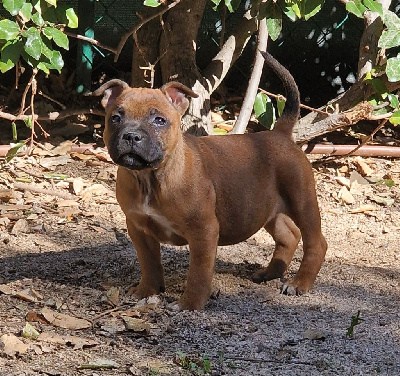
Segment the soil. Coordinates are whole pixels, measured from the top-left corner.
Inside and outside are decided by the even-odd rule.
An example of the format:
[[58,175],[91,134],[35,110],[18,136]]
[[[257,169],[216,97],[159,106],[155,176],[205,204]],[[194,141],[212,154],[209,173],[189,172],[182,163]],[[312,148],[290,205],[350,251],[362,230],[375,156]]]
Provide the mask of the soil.
[[[262,265],[266,265],[273,251],[273,241],[263,230],[241,244],[219,248],[214,281],[214,293],[203,312],[174,312],[170,307],[183,291],[188,264],[188,247],[163,246],[162,252],[166,278],[166,293],[137,302],[129,293],[129,287],[139,282],[140,270],[134,249],[127,236],[124,217],[114,198],[115,166],[97,158],[85,160],[67,154],[64,165],[53,165],[51,173],[64,174],[67,180],[51,180],[39,162],[51,159],[47,156],[18,157],[0,171],[0,337],[0,376],[77,375],[265,375],[287,376],[308,375],[400,375],[400,249],[400,161],[375,158],[346,158],[330,164],[315,165],[315,175],[324,231],[329,245],[327,256],[312,291],[300,297],[280,295],[281,280],[258,284],[251,282],[251,274]],[[46,309],[89,321],[89,327],[76,329],[61,318],[52,324],[45,316]],[[27,346],[22,350],[4,345],[5,334],[11,334]],[[300,245],[286,276],[292,276],[298,268],[302,255]],[[28,322],[39,332],[48,337],[21,336]],[[349,195],[340,184],[349,184],[350,177],[365,184],[353,183]],[[29,189],[11,189],[14,183],[28,180]],[[42,193],[33,192],[31,187],[41,187]],[[53,192],[63,192],[68,197],[58,197]]]

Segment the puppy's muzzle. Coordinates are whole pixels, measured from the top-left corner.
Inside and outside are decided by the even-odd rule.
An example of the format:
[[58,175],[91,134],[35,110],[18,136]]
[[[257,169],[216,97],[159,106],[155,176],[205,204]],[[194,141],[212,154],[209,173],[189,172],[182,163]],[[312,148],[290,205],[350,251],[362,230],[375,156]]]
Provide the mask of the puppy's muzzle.
[[134,170],[139,170],[149,168],[156,168],[162,161],[164,157],[164,153],[161,145],[158,141],[155,135],[150,135],[146,130],[138,128],[132,128],[128,129],[124,128],[121,132],[115,133],[110,142],[110,155],[114,162],[124,167]]

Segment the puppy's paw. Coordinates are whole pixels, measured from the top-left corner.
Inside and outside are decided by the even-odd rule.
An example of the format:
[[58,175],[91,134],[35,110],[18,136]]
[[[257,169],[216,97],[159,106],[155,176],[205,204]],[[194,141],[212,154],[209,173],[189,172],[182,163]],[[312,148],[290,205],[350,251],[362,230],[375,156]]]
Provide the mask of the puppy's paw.
[[285,295],[292,296],[299,296],[304,294],[308,292],[309,288],[305,288],[305,287],[300,285],[293,282],[288,282],[284,283],[281,289],[281,293]]
[[129,295],[133,295],[135,298],[140,299],[159,294],[160,293],[165,291],[165,287],[155,287],[151,285],[140,282],[137,286],[133,287],[130,288],[127,293]]
[[189,297],[184,294],[179,300],[177,304],[178,304],[181,310],[197,311],[204,310],[204,308],[207,302],[207,299],[200,299],[199,297],[193,298]]
[[269,281],[274,279],[281,278],[283,274],[281,270],[275,270],[269,267],[265,268],[263,268],[258,270],[254,273],[252,277],[252,281],[256,283],[261,283],[267,281]]

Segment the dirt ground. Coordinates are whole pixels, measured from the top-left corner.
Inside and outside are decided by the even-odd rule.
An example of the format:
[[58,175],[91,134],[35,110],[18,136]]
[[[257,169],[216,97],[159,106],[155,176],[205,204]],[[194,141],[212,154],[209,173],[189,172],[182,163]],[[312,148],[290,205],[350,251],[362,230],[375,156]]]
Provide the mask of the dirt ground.
[[[134,248],[127,237],[124,218],[114,198],[115,167],[99,157],[61,154],[52,163],[49,155],[16,158],[0,171],[0,376],[77,375],[272,375],[280,376],[315,375],[400,375],[400,188],[400,161],[374,158],[349,158],[314,168],[324,231],[329,245],[328,253],[313,290],[304,296],[294,297],[279,294],[282,281],[254,284],[250,276],[261,265],[266,265],[273,251],[273,241],[263,230],[242,244],[219,248],[212,297],[203,312],[174,312],[169,307],[182,293],[188,265],[188,248],[164,246],[162,251],[167,289],[165,294],[137,302],[126,292],[139,280],[140,271]],[[302,254],[300,246],[287,274],[292,276],[298,268]],[[31,334],[32,327],[38,332]]]

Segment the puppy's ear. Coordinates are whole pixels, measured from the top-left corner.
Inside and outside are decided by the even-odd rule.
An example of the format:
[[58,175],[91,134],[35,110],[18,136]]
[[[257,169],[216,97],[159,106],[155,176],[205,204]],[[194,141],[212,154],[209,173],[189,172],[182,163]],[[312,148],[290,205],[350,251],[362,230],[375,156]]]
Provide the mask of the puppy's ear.
[[199,96],[190,89],[184,85],[180,83],[172,81],[166,84],[159,89],[166,95],[170,102],[171,102],[181,115],[183,115],[189,106],[189,102],[186,96],[189,96],[195,98]]
[[129,88],[129,85],[125,82],[118,79],[114,79],[107,82],[90,94],[94,96],[99,96],[104,95],[101,101],[101,105],[107,110],[112,104],[115,100],[125,89]]

